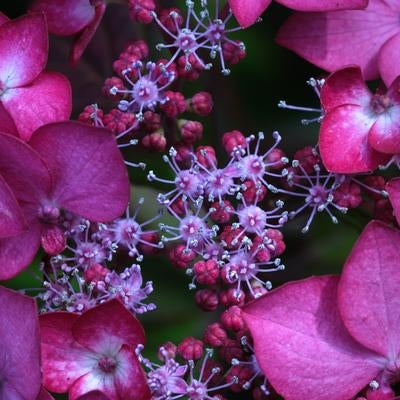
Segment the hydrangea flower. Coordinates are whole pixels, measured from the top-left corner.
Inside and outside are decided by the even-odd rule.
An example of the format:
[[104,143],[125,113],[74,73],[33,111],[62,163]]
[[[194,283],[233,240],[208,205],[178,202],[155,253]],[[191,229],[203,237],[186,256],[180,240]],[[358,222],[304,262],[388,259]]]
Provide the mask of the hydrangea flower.
[[68,80],[59,73],[43,71],[47,62],[48,44],[48,37],[45,18],[42,14],[37,13],[20,17],[10,22],[2,13],[0,20],[0,131],[18,135],[24,140],[28,140],[34,130],[47,123],[68,119],[71,112],[71,89]]
[[[0,376],[1,380],[0,395],[2,399],[22,399],[32,400],[36,399],[41,388],[40,353],[39,322],[38,322],[36,305],[33,299],[0,286],[0,317],[1,321],[0,328]],[[44,393],[42,397],[38,396],[38,400],[45,400]]]
[[144,343],[145,338],[143,328],[137,319],[117,300],[111,300],[87,311],[81,315],[65,312],[58,312],[48,313],[40,316],[40,323],[42,347],[43,381],[46,388],[57,393],[63,393],[68,392],[70,400],[85,399],[98,399],[93,391],[100,391],[104,398],[111,400],[146,400],[150,398],[150,394],[145,375],[134,351],[137,345]]
[[332,74],[326,81],[321,90],[321,103],[325,112],[321,125],[319,141],[321,156],[326,167],[330,172],[345,173],[357,173],[370,171],[387,162],[389,158],[388,154],[396,154],[400,152],[400,98],[399,94],[400,80],[395,80],[386,93],[380,93],[372,94],[364,82],[361,71],[358,67],[348,67]]
[[296,13],[289,18],[280,29],[277,39],[279,44],[292,50],[310,62],[326,70],[331,72],[351,64],[356,64],[360,66],[366,79],[375,79],[380,75],[388,87],[400,73],[399,61],[400,39],[400,26],[397,21],[400,9],[400,3],[396,0],[370,0],[365,10],[312,13]]
[[[12,135],[0,134],[0,174],[11,189],[22,210],[24,220],[14,223],[14,231],[9,235],[0,239],[0,279],[7,279],[16,275],[31,262],[39,247],[40,241],[49,254],[58,254],[65,245],[64,233],[58,224],[63,209],[94,221],[111,221],[123,213],[126,208],[129,197],[129,182],[125,165],[112,134],[108,131],[74,122],[61,122],[43,126],[35,131],[28,145]],[[24,222],[26,229],[21,228]]]
[[44,12],[46,16],[48,25],[49,32],[57,35],[64,36],[77,35],[70,53],[70,58],[73,64],[77,63],[96,31],[101,21],[106,9],[106,3],[102,0],[35,0],[31,6],[31,11],[36,12]]
[[244,308],[244,318],[253,336],[256,356],[261,368],[274,388],[287,400],[346,400],[352,398],[369,384],[375,395],[374,399],[394,398],[390,386],[398,382],[399,372],[400,332],[399,304],[400,300],[398,288],[400,284],[399,263],[400,255],[399,251],[400,231],[374,220],[364,230],[348,258],[341,276],[320,276],[286,284]]
[[[367,6],[369,0],[275,0],[279,3],[289,8],[301,11],[324,11],[350,9],[361,9]],[[262,14],[269,6],[273,0],[229,0],[229,4],[236,18],[242,27],[245,28],[255,23]]]

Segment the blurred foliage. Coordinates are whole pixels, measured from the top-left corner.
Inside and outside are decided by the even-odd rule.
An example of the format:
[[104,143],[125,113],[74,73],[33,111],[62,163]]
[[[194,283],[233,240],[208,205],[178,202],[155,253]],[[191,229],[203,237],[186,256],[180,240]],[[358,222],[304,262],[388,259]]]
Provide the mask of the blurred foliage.
[[[273,3],[264,16],[264,21],[235,35],[246,43],[247,57],[238,65],[232,66],[232,74],[228,77],[222,76],[217,69],[205,73],[200,81],[185,83],[184,93],[192,93],[199,89],[213,92],[215,106],[213,114],[203,121],[206,127],[203,142],[215,146],[223,159],[220,143],[222,133],[236,128],[247,134],[264,131],[267,137],[274,130],[278,130],[283,137],[282,148],[290,154],[303,146],[317,143],[318,125],[303,126],[300,121],[305,115],[301,113],[279,109],[276,104],[283,99],[289,103],[313,107],[318,106],[318,101],[312,90],[305,82],[310,78],[324,76],[322,72],[290,52],[274,43],[274,37],[279,27],[291,11]],[[76,69],[71,69],[67,60],[71,38],[52,38],[49,57],[49,69],[58,70],[66,74],[72,82],[74,98],[74,117],[80,112],[85,105],[97,102],[105,107],[110,106],[101,93],[102,81],[112,74],[112,63],[129,40],[145,38],[154,44],[161,40],[158,31],[154,27],[134,25],[127,17],[127,8],[118,4],[111,4],[99,30]],[[177,342],[186,336],[201,336],[205,326],[217,318],[218,313],[205,314],[196,308],[193,301],[193,293],[188,290],[189,279],[183,272],[173,269],[165,257],[145,257],[142,270],[145,280],[153,280],[155,290],[150,300],[158,305],[157,310],[140,317],[146,328],[148,354],[154,355],[158,345],[168,340]],[[338,273],[353,244],[366,221],[355,213],[341,219],[339,225],[334,225],[326,215],[318,215],[309,233],[305,235],[300,233],[302,219],[289,223],[285,230],[287,249],[282,258],[287,268],[284,272],[275,273],[270,279],[275,286],[290,280],[303,278],[315,274]],[[146,172],[134,168],[130,171],[135,199],[144,196],[146,200],[140,214],[143,220],[155,215],[158,207],[154,199],[158,188],[147,183]],[[136,151],[128,156],[135,161],[145,161],[149,168],[167,178],[169,173],[159,155],[146,156]],[[32,276],[37,272],[37,261],[29,269],[8,283],[13,288],[35,288],[41,283]],[[23,14],[27,6],[27,1],[2,1],[2,11],[11,17]],[[159,57],[154,48],[153,57]],[[175,2],[164,1],[170,5]]]

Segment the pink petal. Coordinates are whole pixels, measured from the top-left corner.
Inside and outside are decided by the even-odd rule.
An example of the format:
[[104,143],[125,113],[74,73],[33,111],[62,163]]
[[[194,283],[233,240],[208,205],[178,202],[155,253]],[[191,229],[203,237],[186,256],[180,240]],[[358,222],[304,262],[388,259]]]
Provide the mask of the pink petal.
[[321,155],[324,165],[329,171],[337,173],[357,173],[370,171],[376,169],[379,165],[384,164],[388,157],[378,152],[371,148],[368,142],[368,134],[370,129],[375,121],[362,107],[354,105],[345,105],[336,108],[325,115],[322,121],[320,129],[319,143]]
[[390,86],[393,81],[400,75],[400,33],[393,36],[385,42],[380,50],[378,62],[380,74],[387,87]]
[[94,221],[110,221],[121,215],[127,207],[129,196],[129,183],[127,171],[120,152],[116,144],[115,138],[108,130],[93,127],[76,122],[69,121],[51,124],[39,128],[34,134],[30,142],[33,148],[39,152],[48,166],[54,179],[55,184],[53,197],[54,201],[67,210]]
[[36,305],[34,299],[0,286],[0,318],[1,322],[0,327],[1,346],[0,355],[1,359],[0,364],[0,371],[2,379],[2,386],[1,391],[2,399],[12,399],[13,397],[7,393],[9,388],[11,395],[15,392],[19,395],[15,399],[35,399],[39,392],[41,383],[40,360],[40,350],[39,327]]
[[41,315],[39,319],[40,323],[42,357],[43,383],[48,390],[58,393],[66,393],[74,382],[92,370],[95,361],[90,362],[90,358],[93,354],[76,342],[72,334],[72,326],[79,317],[77,314],[62,312],[54,312]]
[[118,354],[119,367],[114,379],[116,390],[120,398],[127,400],[145,400],[150,399],[151,395],[144,372],[132,348],[124,344]]
[[370,130],[368,139],[370,145],[373,149],[382,153],[393,154],[400,153],[400,104],[393,106],[381,115],[380,115],[375,123]]
[[18,204],[16,199],[13,193],[7,184],[4,180],[0,174],[0,238],[14,236],[22,232],[26,227],[26,222],[23,215],[22,211]]
[[286,6],[286,7],[300,11],[325,11],[347,9],[361,9],[365,8],[368,4],[368,0],[275,0],[279,3]]
[[4,24],[4,23],[9,21],[10,20],[5,14],[0,11],[0,25]]
[[43,14],[38,13],[20,17],[14,20],[4,23],[0,27],[0,86],[7,88],[13,88],[26,85],[33,81],[44,68],[47,61],[48,43],[48,38],[45,18]]
[[77,400],[110,400],[106,395],[99,391],[95,390],[96,391],[92,391],[79,397]]
[[376,122],[371,129],[369,135],[369,143],[375,150],[383,153],[394,154],[400,153],[400,77],[395,80],[389,88],[387,92],[383,97],[384,102],[389,101],[390,105],[380,114],[379,114]]
[[85,28],[74,43],[73,47],[71,51],[70,58],[73,65],[74,65],[78,62],[84,51],[93,37],[102,19],[106,9],[106,5],[102,2],[95,5],[95,14],[92,20]]
[[400,224],[400,178],[396,178],[389,181],[386,186],[386,189],[389,194],[389,196],[390,202],[393,208],[398,224]]
[[82,30],[94,18],[95,12],[90,0],[35,0],[32,5],[30,10],[34,12],[44,12],[46,15],[49,32],[59,35],[66,36],[74,34]]
[[244,308],[244,319],[250,330],[254,340],[255,352],[259,365],[274,388],[287,400],[349,400],[383,369],[384,361],[375,354],[362,347],[350,337],[341,321],[336,303],[336,295],[338,278],[330,276],[323,276],[287,284]]
[[11,134],[15,136],[19,136],[17,129],[13,120],[8,112],[4,107],[2,103],[0,101],[0,132]]
[[321,103],[326,113],[339,106],[349,104],[363,106],[368,106],[372,98],[372,95],[364,81],[360,68],[357,66],[352,66],[332,73],[326,80],[321,90]]
[[[54,400],[54,399],[46,390],[42,388],[36,400]],[[101,400],[100,397],[99,400]],[[107,400],[106,398],[105,400]]]
[[70,84],[67,78],[61,74],[53,72],[42,72],[30,85],[18,88],[8,90],[1,98],[4,106],[12,117],[16,125],[21,138],[27,142],[35,130],[45,124],[58,121],[68,120],[71,113],[72,104],[71,89]]
[[279,44],[292,50],[310,62],[328,71],[334,71],[348,65],[355,64],[360,66],[366,79],[373,79],[378,77],[378,56],[381,46],[391,37],[400,31],[398,20],[398,12],[390,8],[385,1],[379,0],[369,1],[368,9],[357,11],[338,11],[322,13],[296,13],[289,18],[280,29],[277,38]]
[[128,344],[134,348],[139,344],[144,344],[145,340],[144,331],[140,323],[118,300],[112,300],[101,304],[83,313],[75,322],[72,330],[74,338],[83,346],[91,350],[99,353],[103,353],[105,349],[117,350],[124,344]]
[[0,173],[3,177],[13,192],[16,198],[24,208],[31,206],[33,212],[44,199],[47,199],[50,192],[51,184],[50,172],[36,151],[19,139],[13,136],[0,133]]
[[249,26],[254,24],[262,14],[269,6],[272,0],[245,0],[247,1],[239,0],[229,0],[229,5],[234,15],[241,27],[245,28]]
[[28,230],[16,236],[4,238],[0,239],[0,280],[5,280],[10,279],[16,276],[32,262],[40,246],[40,228],[37,221],[28,221]]
[[400,350],[400,297],[399,293],[400,279],[399,261],[400,257],[400,232],[374,220],[364,230],[353,248],[351,253],[346,262],[340,281],[338,292],[338,304],[344,323],[352,336],[364,346],[386,357],[391,361],[396,361]]
[[105,395],[105,398],[111,400],[118,400],[122,399],[118,395],[114,383],[114,378],[113,374],[105,374],[87,373],[86,375],[82,376],[77,380],[73,384],[69,391],[68,395],[68,400],[76,400],[84,398],[85,395],[91,392],[98,391]]

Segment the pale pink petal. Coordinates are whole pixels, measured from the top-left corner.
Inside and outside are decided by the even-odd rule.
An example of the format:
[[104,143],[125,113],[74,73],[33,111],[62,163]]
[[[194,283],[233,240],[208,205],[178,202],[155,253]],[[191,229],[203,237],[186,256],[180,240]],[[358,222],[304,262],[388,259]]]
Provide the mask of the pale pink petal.
[[0,174],[0,238],[14,236],[22,232],[27,226],[24,216],[20,207],[13,193],[7,184],[4,180]]
[[17,129],[13,120],[8,112],[0,101],[0,132],[5,133],[11,134],[15,136],[19,136]]
[[[54,399],[46,390],[42,388],[36,400],[54,400]],[[100,397],[99,400],[101,400]],[[106,398],[105,400],[107,400]]]
[[17,200],[24,209],[28,206],[31,206],[32,210],[38,207],[42,200],[48,198],[51,186],[51,180],[48,168],[38,154],[28,145],[19,139],[13,136],[0,133],[0,173],[13,192]]
[[95,390],[96,391],[92,391],[79,397],[77,400],[111,400],[106,395],[99,391]]
[[385,95],[381,95],[375,100],[382,102],[385,106],[381,113],[377,115],[377,120],[371,129],[369,135],[369,144],[376,150],[383,153],[394,154],[400,153],[400,76],[392,82]]
[[383,153],[392,154],[400,153],[400,104],[391,107],[378,117],[375,123],[370,130],[368,139],[371,147],[375,150]]
[[71,89],[70,84],[67,78],[61,74],[53,72],[42,72],[30,85],[18,88],[8,90],[1,98],[4,106],[12,117],[15,123],[21,138],[27,142],[35,130],[45,124],[58,121],[68,120],[71,113],[72,104]]
[[40,360],[40,350],[39,327],[36,304],[33,298],[26,296],[0,286],[0,335],[1,339],[0,360],[0,372],[2,379],[2,386],[0,389],[0,397],[3,399],[12,399],[15,392],[20,396],[14,399],[35,399],[40,389],[41,383]]
[[389,198],[394,211],[395,216],[399,225],[400,225],[400,178],[396,178],[389,181],[386,186],[386,189],[389,194]]
[[375,121],[362,107],[354,105],[345,105],[336,108],[324,116],[320,127],[319,144],[322,159],[325,166],[329,171],[337,173],[357,173],[371,171],[375,169],[380,165],[385,163],[389,157],[375,151],[368,143],[368,134],[370,129]]
[[384,360],[361,346],[348,334],[340,318],[336,303],[336,297],[338,278],[330,276],[312,278],[287,284],[244,308],[244,319],[251,332],[254,342],[256,358],[267,378],[277,392],[287,400],[349,400],[375,377],[384,368]]
[[326,80],[321,90],[321,103],[326,113],[335,108],[342,105],[351,104],[351,105],[368,106],[372,98],[372,95],[364,81],[360,68],[357,66],[351,66],[332,73]]
[[106,5],[100,1],[95,7],[95,14],[92,20],[84,29],[74,42],[72,50],[71,49],[70,59],[73,65],[74,65],[78,62],[84,51],[93,37],[102,19],[106,9]]
[[386,41],[380,50],[378,62],[380,74],[387,87],[390,86],[393,81],[400,75],[400,32]]
[[147,382],[146,377],[134,351],[130,346],[123,345],[117,357],[119,367],[114,379],[116,390],[120,398],[127,400],[146,400],[150,399],[151,395]]
[[73,327],[73,336],[81,345],[95,352],[102,353],[105,349],[118,350],[123,344],[127,344],[135,348],[139,344],[144,344],[145,338],[143,328],[138,320],[117,300],[111,300],[95,307],[85,312],[82,316],[77,319]]
[[295,13],[285,22],[278,33],[277,40],[279,44],[292,50],[310,62],[326,70],[331,72],[352,64],[359,65],[362,69],[365,79],[373,79],[378,77],[378,56],[381,46],[391,37],[400,31],[400,26],[398,22],[398,13],[393,10],[382,0],[370,1],[366,10],[340,11],[321,13]]
[[129,181],[126,167],[113,135],[105,129],[92,127],[81,123],[69,121],[51,124],[41,127],[34,134],[30,142],[33,148],[37,150],[48,166],[54,179],[55,185],[52,198],[62,207],[83,217],[96,221],[110,221],[121,215],[127,207],[129,196]]
[[98,391],[105,395],[105,398],[111,400],[121,400],[116,391],[113,374],[88,373],[76,380],[70,389],[68,399],[71,400],[81,400],[83,396],[89,393],[94,391]]
[[326,11],[346,9],[361,9],[365,8],[368,4],[368,0],[275,0],[279,3],[293,9],[300,11]]
[[95,12],[90,0],[34,0],[30,10],[34,12],[44,12],[46,15],[49,32],[59,35],[72,35],[82,30],[94,18]]
[[93,353],[83,347],[77,343],[72,335],[72,327],[79,316],[76,314],[64,312],[54,312],[41,315],[39,319],[40,323],[43,378],[44,387],[53,392],[60,393],[67,392],[77,379],[85,375],[93,369],[96,361]]
[[338,292],[338,304],[343,321],[352,336],[364,346],[379,353],[393,361],[397,359],[400,349],[400,297],[399,293],[400,281],[400,271],[399,267],[400,253],[400,231],[376,221],[372,221],[364,230],[353,248],[351,253],[346,262],[340,281]]
[[16,236],[4,238],[0,239],[0,280],[5,280],[10,279],[16,276],[32,262],[40,246],[40,228],[37,221],[28,221],[29,229],[26,231]]
[[272,0],[229,0],[229,5],[236,19],[240,25],[244,28],[254,24],[262,14],[266,10],[270,4]]
[[44,15],[39,13],[23,16],[0,25],[0,89],[7,88],[12,88],[26,85],[33,81],[40,73],[44,68],[47,61],[48,43],[48,38],[46,24]]

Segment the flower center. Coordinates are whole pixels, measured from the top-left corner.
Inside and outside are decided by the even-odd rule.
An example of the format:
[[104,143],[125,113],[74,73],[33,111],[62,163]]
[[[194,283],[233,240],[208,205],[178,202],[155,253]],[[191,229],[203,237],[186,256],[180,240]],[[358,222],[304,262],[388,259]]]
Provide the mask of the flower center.
[[142,77],[134,84],[132,92],[132,96],[138,104],[142,105],[147,105],[151,106],[153,104],[157,102],[159,94],[157,84],[151,80],[146,77]]
[[176,44],[181,50],[186,51],[191,50],[197,46],[196,38],[192,31],[188,29],[182,29],[178,36]]
[[104,356],[99,360],[98,365],[99,369],[103,372],[109,374],[109,373],[113,373],[115,371],[117,364],[115,359],[107,356]]
[[371,100],[370,106],[375,114],[381,114],[385,112],[386,110],[392,106],[392,102],[390,98],[386,95],[383,95],[375,94]]
[[193,381],[187,389],[186,392],[187,395],[190,400],[202,400],[206,398],[207,396],[207,388],[205,384],[196,380],[193,380]]
[[40,207],[38,212],[38,216],[41,222],[47,224],[56,224],[58,221],[60,217],[60,209],[52,205],[45,205]]

